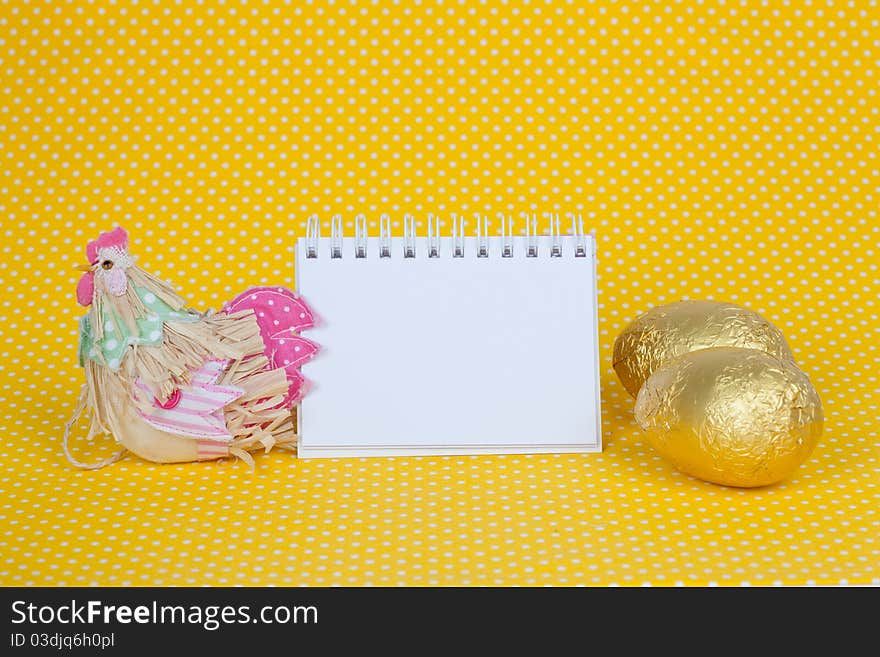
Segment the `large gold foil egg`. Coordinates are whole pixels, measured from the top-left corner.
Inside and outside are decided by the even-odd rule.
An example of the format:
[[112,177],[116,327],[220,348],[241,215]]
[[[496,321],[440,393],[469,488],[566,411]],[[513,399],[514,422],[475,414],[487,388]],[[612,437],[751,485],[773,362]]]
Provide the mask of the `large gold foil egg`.
[[717,347],[735,347],[756,349],[793,362],[793,356],[783,335],[776,327],[756,313],[736,304],[703,300],[677,302],[654,308],[635,319],[616,339],[613,352],[613,366],[623,385],[632,396],[636,397],[643,384],[654,371],[682,355],[696,350]]
[[808,377],[791,362],[756,350],[733,348],[713,348],[686,354],[654,372],[645,383],[636,400],[635,417],[653,447],[683,472],[713,483],[741,487],[756,487],[775,483],[789,476],[812,452],[822,433],[823,413],[820,398]]

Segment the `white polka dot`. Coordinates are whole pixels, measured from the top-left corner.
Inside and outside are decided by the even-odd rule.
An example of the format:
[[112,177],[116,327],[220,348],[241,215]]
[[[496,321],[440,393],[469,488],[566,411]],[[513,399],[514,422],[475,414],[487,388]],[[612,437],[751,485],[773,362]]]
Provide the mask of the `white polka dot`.
[[156,296],[152,293],[147,292],[149,293],[144,294],[143,298],[144,302],[148,304],[152,304],[156,302]]
[[112,350],[116,349],[118,345],[118,341],[114,339],[111,339],[106,341],[105,346],[107,350]]

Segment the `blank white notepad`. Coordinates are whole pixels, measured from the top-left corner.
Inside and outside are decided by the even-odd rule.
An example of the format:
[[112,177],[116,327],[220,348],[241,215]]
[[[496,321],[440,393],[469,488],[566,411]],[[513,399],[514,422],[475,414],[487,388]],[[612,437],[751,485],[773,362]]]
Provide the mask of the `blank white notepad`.
[[[320,353],[301,369],[312,385],[298,410],[300,457],[498,453],[601,452],[595,245],[592,235],[568,236],[465,238],[360,238],[318,238],[298,240],[296,250],[297,289],[314,310],[320,323],[305,335],[320,344]],[[537,248],[535,257],[526,257],[530,245]],[[436,257],[429,257],[429,247],[438,247]],[[461,257],[453,257],[454,247],[461,247]]]

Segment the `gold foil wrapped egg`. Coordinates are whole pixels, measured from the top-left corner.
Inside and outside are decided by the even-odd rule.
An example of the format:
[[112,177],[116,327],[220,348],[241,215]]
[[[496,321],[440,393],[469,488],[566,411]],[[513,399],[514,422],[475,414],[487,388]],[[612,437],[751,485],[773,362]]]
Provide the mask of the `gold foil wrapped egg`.
[[736,304],[705,300],[680,301],[654,308],[635,319],[616,339],[613,352],[613,366],[622,383],[632,397],[636,397],[641,387],[654,371],[684,354],[701,349],[716,347],[736,347],[754,349],[794,362],[792,353],[783,335],[776,327],[756,313]]
[[754,487],[772,484],[786,478],[810,455],[822,433],[823,415],[821,401],[809,378],[790,361],[757,350],[733,348],[712,348],[686,354],[654,372],[639,392],[635,407],[635,419],[646,432],[649,443],[682,472],[713,483],[741,487]]

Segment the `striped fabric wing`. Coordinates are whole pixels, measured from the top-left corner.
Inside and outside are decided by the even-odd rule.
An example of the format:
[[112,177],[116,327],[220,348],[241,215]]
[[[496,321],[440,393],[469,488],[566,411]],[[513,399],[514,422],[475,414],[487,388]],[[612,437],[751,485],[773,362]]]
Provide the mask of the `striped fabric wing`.
[[216,360],[205,361],[200,369],[194,372],[191,385],[180,390],[175,404],[170,407],[162,407],[156,399],[154,391],[139,378],[136,382],[136,394],[143,400],[153,399],[149,412],[138,410],[140,417],[153,427],[166,432],[194,438],[206,438],[227,442],[232,440],[232,436],[227,429],[223,414],[223,408],[243,395],[244,389],[233,386],[214,384],[228,361]]

